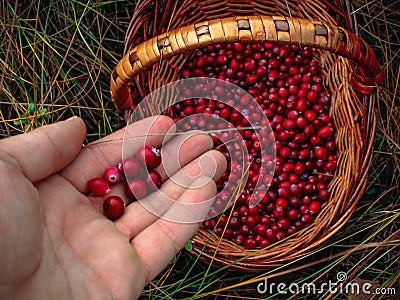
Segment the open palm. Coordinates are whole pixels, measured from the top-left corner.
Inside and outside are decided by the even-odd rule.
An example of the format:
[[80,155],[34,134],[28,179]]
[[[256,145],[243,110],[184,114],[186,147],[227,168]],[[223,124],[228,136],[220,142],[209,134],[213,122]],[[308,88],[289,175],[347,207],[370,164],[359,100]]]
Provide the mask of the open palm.
[[[151,213],[137,202],[128,206],[124,214],[119,220],[112,222],[103,216],[101,208],[103,199],[86,196],[86,182],[91,178],[101,176],[105,168],[117,164],[121,159],[123,130],[106,138],[107,142],[81,148],[86,131],[82,120],[78,118],[37,129],[31,133],[10,138],[0,141],[0,208],[0,299],[17,299],[136,299],[145,285],[161,271],[198,228],[199,223],[188,223],[170,222]],[[226,168],[225,158],[219,152],[212,150],[212,139],[206,135],[196,134],[183,142],[182,138],[171,139],[165,146],[163,161],[172,162],[167,156],[179,152],[179,160],[184,170],[174,165],[167,167],[177,173],[183,172],[193,175],[193,186],[205,176],[214,179],[198,188],[186,188],[168,179],[163,166],[158,169],[165,182],[162,187],[164,193],[178,202],[197,203],[213,197],[216,192],[214,180],[218,179]],[[165,134],[174,124],[169,117],[147,118],[129,126],[127,130],[160,134],[137,138],[137,145],[144,142],[156,146],[161,145]],[[198,165],[204,155],[214,158],[215,166]],[[124,195],[117,187],[114,194]],[[169,208],[169,215],[173,214],[174,205]],[[135,151],[135,143],[132,143],[131,152]]]

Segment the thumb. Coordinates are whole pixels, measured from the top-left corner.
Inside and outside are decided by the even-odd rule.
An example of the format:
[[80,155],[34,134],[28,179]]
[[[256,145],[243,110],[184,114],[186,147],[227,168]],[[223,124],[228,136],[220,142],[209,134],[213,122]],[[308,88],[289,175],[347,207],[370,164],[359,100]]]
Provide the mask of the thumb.
[[0,140],[0,152],[10,157],[21,170],[27,178],[33,182],[36,182],[47,177],[52,174],[61,170],[75,158],[81,150],[86,131],[85,124],[81,118],[73,117],[67,120],[59,122],[36,129],[31,132]]

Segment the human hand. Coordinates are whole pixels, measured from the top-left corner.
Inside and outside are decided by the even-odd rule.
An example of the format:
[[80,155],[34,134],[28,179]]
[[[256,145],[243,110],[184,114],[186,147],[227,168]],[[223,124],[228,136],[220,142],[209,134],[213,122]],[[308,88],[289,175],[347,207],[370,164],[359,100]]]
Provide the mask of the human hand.
[[[126,207],[124,215],[113,223],[101,214],[101,204],[104,198],[85,197],[87,180],[101,176],[105,168],[117,164],[121,159],[123,130],[102,139],[107,142],[81,148],[86,133],[82,119],[76,118],[37,129],[30,133],[0,140],[0,235],[0,296],[10,299],[133,299],[138,297],[145,285],[157,275],[192,236],[199,227],[199,223],[180,223],[167,221],[154,215],[137,202]],[[226,169],[226,161],[221,153],[212,149],[213,143],[209,135],[197,134],[192,136],[181,145],[182,139],[173,138],[164,147],[163,161],[168,161],[168,156],[177,152],[180,146],[179,158],[186,172],[193,174],[210,174],[214,171],[213,180],[198,188],[185,188],[167,179],[161,165],[158,170],[165,180],[161,190],[178,202],[190,203],[201,202],[213,197],[216,193],[215,182]],[[173,119],[161,116],[139,121],[129,126],[127,130],[162,134],[138,138],[138,143],[160,146],[166,133],[173,125]],[[198,166],[202,155],[212,157],[217,163],[213,166]],[[184,172],[175,165],[175,172]],[[169,214],[173,213],[174,206],[170,206]]]

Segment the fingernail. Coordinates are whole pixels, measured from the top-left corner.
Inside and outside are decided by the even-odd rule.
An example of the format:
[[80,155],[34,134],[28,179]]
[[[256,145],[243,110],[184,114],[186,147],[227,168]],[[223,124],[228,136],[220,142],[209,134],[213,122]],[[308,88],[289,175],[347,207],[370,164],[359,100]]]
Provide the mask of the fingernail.
[[77,116],[73,116],[69,118],[65,121],[68,121],[73,120],[79,118]]

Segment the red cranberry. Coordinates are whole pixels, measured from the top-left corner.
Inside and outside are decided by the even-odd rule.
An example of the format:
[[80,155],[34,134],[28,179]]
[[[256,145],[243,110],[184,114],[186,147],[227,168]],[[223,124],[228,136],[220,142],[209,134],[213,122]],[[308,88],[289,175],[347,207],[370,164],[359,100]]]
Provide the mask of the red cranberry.
[[141,199],[142,198],[147,194],[147,190],[145,182],[139,179],[134,179],[130,181],[129,181],[127,185],[126,184],[125,192],[128,197],[133,200]]
[[312,136],[313,135],[315,130],[313,125],[309,124],[310,125],[306,125],[303,130],[304,134],[308,137]]
[[319,213],[320,212],[321,206],[320,202],[316,201],[314,201],[310,203],[309,208],[310,213],[315,215]]
[[276,234],[276,237],[278,241],[283,239],[286,238],[286,234],[285,232],[280,230],[280,232],[279,230]]
[[291,52],[289,46],[286,45],[279,48],[279,55],[282,59],[283,58],[287,57],[290,53]]
[[276,207],[278,207],[282,209],[286,209],[288,205],[287,201],[285,200],[287,199],[282,198],[278,198],[276,202]]
[[257,81],[257,76],[255,75],[249,75],[247,78],[247,82],[252,85],[254,85]]
[[333,133],[333,129],[332,128],[328,126],[325,126],[321,128],[318,131],[318,136],[324,138],[328,137]]
[[103,210],[106,217],[112,220],[113,220],[117,219],[123,215],[124,211],[124,203],[122,199],[118,196],[108,196],[103,203]]
[[295,226],[290,226],[286,231],[288,236],[292,235],[297,232],[297,230]]
[[248,214],[248,206],[244,205],[240,206],[238,209],[239,215],[243,216],[247,216]]
[[306,112],[305,110],[304,116],[307,121],[312,122],[317,119],[317,114],[312,110],[307,110]]
[[247,216],[246,222],[247,226],[251,229],[255,227],[257,224],[257,216],[253,215],[248,215],[250,216]]
[[308,224],[312,223],[314,219],[310,214],[307,213],[303,215],[301,220],[306,224]]
[[235,242],[239,245],[243,245],[244,243],[244,239],[245,241],[244,235],[240,234],[237,234],[235,238]]
[[299,210],[300,214],[304,215],[305,214],[309,212],[309,206],[304,204],[300,206]]
[[300,214],[298,210],[294,208],[292,208],[288,210],[287,214],[287,218],[294,221],[295,220],[297,220],[300,216]]
[[128,179],[132,178],[137,177],[142,173],[142,167],[138,159],[133,157],[129,157],[129,158],[124,159],[120,166],[120,169],[121,171]]
[[318,194],[319,198],[323,201],[328,201],[330,197],[330,192],[328,190],[324,189],[320,190]]
[[240,221],[237,217],[231,217],[230,221],[229,219],[229,225],[227,226],[233,230],[238,230],[240,227],[241,226]]
[[233,44],[234,50],[237,52],[242,52],[244,48],[242,43],[238,42],[237,42]]
[[217,227],[216,227],[214,232],[219,236],[222,236],[224,229],[224,228],[219,226]]
[[269,227],[266,231],[266,232],[265,236],[269,239],[268,240],[272,242],[272,243],[276,241],[276,232],[274,231],[270,228]]
[[272,218],[268,215],[264,215],[260,217],[260,224],[268,226],[270,226],[272,222],[271,219]]
[[306,111],[308,106],[307,104],[307,100],[305,99],[299,99],[296,103],[296,109],[300,112],[304,112]]
[[239,232],[245,236],[247,236],[249,234],[250,230],[248,226],[249,225],[245,225],[245,224],[241,226],[239,230]]
[[333,172],[335,171],[337,167],[337,163],[334,161],[328,161],[325,165],[325,171],[328,172]]
[[280,208],[275,208],[273,212],[273,215],[274,219],[278,219],[283,217],[285,213],[284,210],[283,210]]
[[316,148],[314,152],[315,156],[317,159],[326,160],[328,154],[326,148],[322,147],[317,147],[319,148]]
[[[248,207],[248,214],[251,215],[258,215],[258,207],[256,206],[251,206],[253,207]],[[252,197],[250,198],[253,198],[253,195],[248,195]]]
[[247,249],[251,249],[255,248],[256,244],[255,240],[254,239],[249,237],[250,238],[246,238],[244,241],[244,247]]
[[221,65],[225,65],[227,62],[227,57],[223,55],[218,55],[220,56],[217,56],[216,60],[217,64]]
[[305,223],[303,221],[299,220],[298,220],[294,222],[294,225],[297,230],[301,230],[305,227]]
[[289,188],[282,187],[284,188],[280,188],[279,187],[278,192],[279,197],[284,198],[289,198],[290,196],[290,192]]
[[136,158],[145,165],[148,169],[153,169],[157,167],[161,164],[161,155],[159,151],[154,147],[150,146],[147,145],[139,149],[136,153]]
[[336,145],[334,141],[327,141],[325,147],[326,145],[327,150],[331,151],[335,151],[336,149]]
[[262,248],[265,248],[271,245],[271,243],[268,239],[264,238],[259,242],[259,246]]
[[240,65],[239,66],[239,62],[235,59],[232,59],[230,63],[230,65],[229,65],[232,70],[238,70]]
[[222,227],[226,227],[224,226],[226,225],[228,221],[228,217],[226,215],[222,215],[219,220],[219,221],[218,225]]
[[153,170],[149,170],[145,180],[147,189],[148,192],[152,192],[161,187],[162,182],[162,178],[160,174],[157,171]]
[[225,239],[229,239],[233,237],[233,232],[230,228],[226,228],[224,234],[223,232],[223,236]]
[[267,73],[267,68],[263,66],[259,66],[255,71],[255,73],[254,73],[257,77],[261,77],[266,75]]
[[258,226],[257,224],[256,230],[258,235],[263,236],[265,236],[266,232],[266,231],[268,228],[266,225],[260,224]]
[[215,220],[205,220],[202,225],[204,228],[209,229],[213,229],[215,226]]
[[317,100],[319,96],[318,92],[313,90],[309,90],[311,91],[308,91],[307,96],[307,98],[311,103],[315,103]]
[[289,200],[289,205],[292,207],[298,207],[301,205],[301,201],[300,198],[296,197],[291,197]]
[[307,124],[307,120],[305,118],[301,117],[299,117],[296,121],[296,126],[300,129],[304,128]]
[[271,70],[270,70],[268,74],[268,76],[267,76],[269,81],[272,82],[276,81],[278,78],[278,74],[277,70],[273,70],[275,69]]
[[110,188],[106,180],[102,178],[94,178],[90,180],[89,180],[87,184],[87,189],[95,196],[103,196],[110,192]]
[[287,218],[283,217],[283,218],[278,219],[277,223],[278,227],[282,230],[285,230],[289,228],[290,226],[290,220]]
[[120,182],[122,178],[122,177],[118,168],[116,167],[111,167],[106,169],[103,175],[103,178],[110,184],[116,184]]
[[300,175],[304,174],[305,170],[304,164],[300,163],[296,163],[295,167],[294,168],[294,172],[299,175]]
[[299,154],[299,159],[304,161],[305,160],[309,158],[310,154],[310,150],[306,149],[304,149],[300,151]]
[[321,139],[318,135],[314,135],[310,137],[310,142],[312,145],[316,145],[320,144],[321,140]]
[[255,64],[254,60],[247,60],[243,65],[244,70],[248,72],[249,72],[255,69]]

